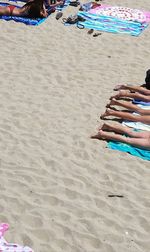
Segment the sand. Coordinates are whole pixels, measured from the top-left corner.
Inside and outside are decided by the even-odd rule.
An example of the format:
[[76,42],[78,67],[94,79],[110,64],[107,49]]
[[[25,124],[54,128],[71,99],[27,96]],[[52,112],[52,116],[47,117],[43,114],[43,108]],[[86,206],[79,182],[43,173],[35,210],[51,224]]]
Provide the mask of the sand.
[[[35,252],[128,252],[150,252],[149,238],[150,228],[150,200],[149,196],[150,186],[150,166],[148,161],[144,161],[128,154],[110,150],[106,148],[106,143],[89,139],[101,123],[99,116],[104,110],[114,86],[119,83],[142,84],[145,77],[145,71],[149,68],[150,36],[150,27],[144,31],[140,37],[135,37],[105,33],[97,37],[87,34],[87,30],[80,30],[74,27],[65,27],[60,21],[55,21],[55,14],[44,23],[37,27],[28,26],[13,22],[0,21],[1,37],[0,41],[1,53],[0,67],[1,71],[0,94],[0,174],[1,178],[0,191],[0,221],[10,223],[10,229],[6,236],[9,241],[32,247]],[[150,11],[149,0],[132,0],[110,1],[104,3],[133,7]],[[70,6],[64,13],[64,18],[70,13],[74,13],[77,9]],[[121,198],[109,198],[108,194],[118,194],[124,196]]]

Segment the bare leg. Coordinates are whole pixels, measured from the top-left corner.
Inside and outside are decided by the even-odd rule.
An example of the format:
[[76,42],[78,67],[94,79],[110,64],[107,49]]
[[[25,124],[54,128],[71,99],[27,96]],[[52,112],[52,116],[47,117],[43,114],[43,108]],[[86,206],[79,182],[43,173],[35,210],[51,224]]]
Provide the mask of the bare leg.
[[110,99],[115,98],[117,99],[126,97],[129,98],[139,99],[146,102],[150,102],[150,95],[144,95],[136,92],[134,93],[130,93],[132,92],[121,90],[123,91],[119,91],[119,93],[110,97]]
[[150,110],[146,110],[139,107],[140,106],[135,105],[130,102],[123,101],[117,100],[114,98],[113,97],[109,104],[107,104],[107,107],[110,107],[112,105],[120,106],[128,109],[131,111],[133,111],[137,112],[142,115],[150,115]]
[[137,92],[142,94],[145,95],[150,95],[150,90],[146,89],[145,85],[140,86],[136,86],[124,85],[117,85],[114,89],[114,91],[124,90],[128,90],[133,92]]
[[119,84],[121,85],[116,85],[113,90],[116,91],[122,90],[126,89],[127,85]]
[[120,124],[111,125],[104,123],[100,129],[99,127],[99,132],[100,130],[113,132],[121,134],[125,134],[131,137],[138,138],[150,138],[150,132],[146,131],[135,131],[132,129],[126,126],[124,126]]
[[98,134],[94,136],[90,137],[94,139],[104,140],[108,140],[117,141],[125,143],[132,145],[136,147],[140,147],[150,149],[150,138],[132,138],[123,136],[118,134],[114,134],[109,132],[106,132],[102,130],[100,130]]
[[104,114],[101,115],[101,119],[103,119],[109,116],[113,116],[123,119],[132,121],[137,122],[141,122],[146,124],[150,124],[150,115],[136,115],[126,112],[118,111],[110,109],[107,109]]
[[122,91],[120,91],[116,94],[110,97],[111,100],[113,98],[117,99],[123,97],[130,97],[127,95],[130,95],[130,91],[120,90]]

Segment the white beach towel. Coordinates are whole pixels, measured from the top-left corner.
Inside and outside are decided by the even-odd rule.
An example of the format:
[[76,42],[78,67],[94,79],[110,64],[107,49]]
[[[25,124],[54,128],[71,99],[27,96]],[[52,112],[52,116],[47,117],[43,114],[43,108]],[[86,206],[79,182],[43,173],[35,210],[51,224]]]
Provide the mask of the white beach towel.
[[[150,125],[142,123],[143,122],[134,122],[125,120],[125,121],[122,122],[123,125],[133,128],[146,131],[150,131]],[[143,109],[150,110],[150,106],[145,106],[140,104],[136,105]],[[138,115],[140,114],[134,112],[133,114]]]

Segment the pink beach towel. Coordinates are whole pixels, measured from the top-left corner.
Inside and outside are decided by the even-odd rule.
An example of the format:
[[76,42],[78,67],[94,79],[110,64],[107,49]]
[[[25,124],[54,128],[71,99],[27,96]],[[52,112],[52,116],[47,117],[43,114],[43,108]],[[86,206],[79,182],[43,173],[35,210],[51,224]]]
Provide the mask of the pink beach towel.
[[9,229],[9,225],[5,223],[1,223],[0,226],[0,252],[33,252],[33,250],[28,247],[27,246],[23,247],[17,244],[9,243],[3,238],[3,236],[8,229]]
[[150,21],[150,12],[138,10],[139,9],[133,9],[126,7],[117,6],[101,5],[100,4],[96,6],[88,11],[89,13],[99,15],[105,16],[109,16],[125,20],[130,21],[136,21],[142,23],[149,23]]

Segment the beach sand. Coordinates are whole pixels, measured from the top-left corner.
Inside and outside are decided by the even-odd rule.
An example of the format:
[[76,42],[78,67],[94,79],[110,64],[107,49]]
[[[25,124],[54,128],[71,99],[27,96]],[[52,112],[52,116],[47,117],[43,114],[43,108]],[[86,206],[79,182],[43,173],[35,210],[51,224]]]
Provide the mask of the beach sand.
[[[114,86],[119,83],[143,84],[145,72],[150,66],[149,54],[150,50],[150,26],[138,38],[126,35],[104,33],[97,37],[88,34],[86,29],[80,30],[73,26],[65,27],[60,20],[56,21],[54,14],[38,27],[28,26],[13,22],[0,21],[1,37],[0,41],[1,53],[0,67],[1,71],[0,92],[0,174],[1,178],[0,191],[0,221],[9,223],[10,228],[5,237],[9,241],[30,246],[36,252],[124,252],[128,251],[137,252],[150,252],[149,236],[150,230],[150,200],[149,196],[150,188],[150,166],[148,161],[144,161],[128,154],[110,150],[106,148],[106,143],[90,139],[90,135],[96,132],[97,127],[102,123],[99,117],[104,110]],[[104,3],[150,10],[149,0],[132,0],[112,1],[104,1]],[[76,8],[70,7],[64,11],[64,17],[75,12]],[[121,198],[109,198],[108,194],[118,194],[124,196]]]

